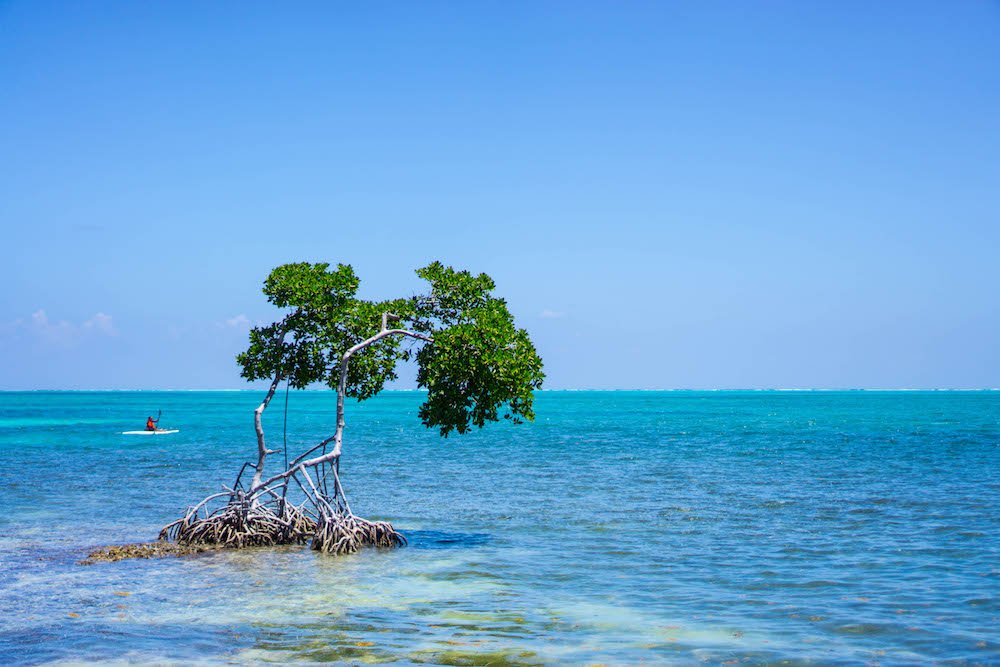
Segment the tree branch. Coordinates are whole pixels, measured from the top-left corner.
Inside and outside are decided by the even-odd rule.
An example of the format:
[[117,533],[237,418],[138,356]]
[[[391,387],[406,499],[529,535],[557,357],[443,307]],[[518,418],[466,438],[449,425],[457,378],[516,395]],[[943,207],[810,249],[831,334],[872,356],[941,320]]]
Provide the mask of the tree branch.
[[386,324],[390,313],[382,313],[382,329],[373,336],[349,348],[344,354],[341,361],[340,372],[337,394],[337,423],[334,438],[335,445],[332,454],[334,459],[340,456],[342,449],[342,437],[345,424],[344,413],[344,405],[346,393],[348,364],[351,356],[388,336],[399,335],[410,337],[428,342],[433,342],[433,337],[403,329],[388,329]]

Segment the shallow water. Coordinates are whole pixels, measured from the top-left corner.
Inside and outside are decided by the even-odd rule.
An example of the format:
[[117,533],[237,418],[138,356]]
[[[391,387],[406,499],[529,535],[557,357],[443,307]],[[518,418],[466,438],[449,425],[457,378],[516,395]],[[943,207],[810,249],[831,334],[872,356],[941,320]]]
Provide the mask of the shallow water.
[[[191,503],[231,482],[242,461],[255,451],[251,413],[261,395],[254,392],[175,392],[0,393],[0,484],[6,500],[0,534],[0,663],[191,663],[318,662],[473,665],[926,663],[1000,665],[1000,393],[900,392],[545,392],[537,400],[538,422],[525,426],[496,425],[471,435],[442,439],[417,423],[418,393],[389,393],[362,405],[351,405],[342,473],[354,510],[364,517],[389,519],[411,540],[408,548],[328,558],[298,546],[82,566],[75,563],[94,546],[149,539]],[[330,393],[300,392],[289,397],[289,449],[294,452],[330,433],[335,399]],[[121,436],[159,409],[175,435],[152,438]],[[264,421],[272,444],[281,444],[283,395],[277,396]]]

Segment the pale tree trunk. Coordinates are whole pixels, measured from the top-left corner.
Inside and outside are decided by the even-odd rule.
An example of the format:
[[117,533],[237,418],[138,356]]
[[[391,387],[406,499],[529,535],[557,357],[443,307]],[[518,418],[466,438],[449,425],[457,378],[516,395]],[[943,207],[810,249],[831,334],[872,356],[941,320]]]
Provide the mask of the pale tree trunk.
[[279,370],[275,375],[273,380],[265,397],[261,403],[254,411],[254,424],[257,437],[258,453],[258,458],[255,472],[250,487],[251,493],[259,487],[261,482],[266,458],[268,454],[277,453],[279,450],[270,450],[266,448],[264,431],[262,425],[262,415],[264,411],[273,397],[281,380],[281,374]]
[[[262,424],[262,415],[273,397],[282,378],[281,369],[277,370],[264,399],[254,412],[254,425],[257,438],[258,454],[257,464],[250,488],[251,492],[255,491],[261,484],[265,461],[268,454],[277,453],[278,450],[267,450],[265,442],[265,437]],[[277,344],[281,346],[288,331],[282,330],[278,338]]]

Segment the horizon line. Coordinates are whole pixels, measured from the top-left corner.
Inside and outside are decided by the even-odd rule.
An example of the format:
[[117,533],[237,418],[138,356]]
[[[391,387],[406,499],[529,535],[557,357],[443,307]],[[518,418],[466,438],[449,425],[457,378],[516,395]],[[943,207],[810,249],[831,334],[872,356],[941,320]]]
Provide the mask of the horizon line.
[[[731,387],[713,388],[677,387],[675,388],[557,388],[536,390],[536,393],[579,392],[647,392],[651,393],[684,392],[779,392],[783,393],[806,392],[993,392],[1000,391],[1000,387],[758,387]],[[183,389],[178,388],[59,388],[9,389],[0,388],[0,393],[50,393],[73,392],[85,393],[110,392],[186,392],[229,393],[250,392],[259,393],[262,389],[249,387],[240,389],[228,388]],[[379,393],[426,393],[426,389],[386,389]],[[330,389],[308,388],[295,391],[314,393],[334,392]]]

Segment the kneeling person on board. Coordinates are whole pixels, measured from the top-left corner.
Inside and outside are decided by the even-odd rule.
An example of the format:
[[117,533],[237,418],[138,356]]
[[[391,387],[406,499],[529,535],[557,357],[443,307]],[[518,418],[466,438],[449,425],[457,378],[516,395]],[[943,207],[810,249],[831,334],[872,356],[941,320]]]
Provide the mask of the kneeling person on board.
[[146,426],[146,431],[153,431],[157,430],[157,422],[160,420],[154,420],[150,415],[147,419]]

